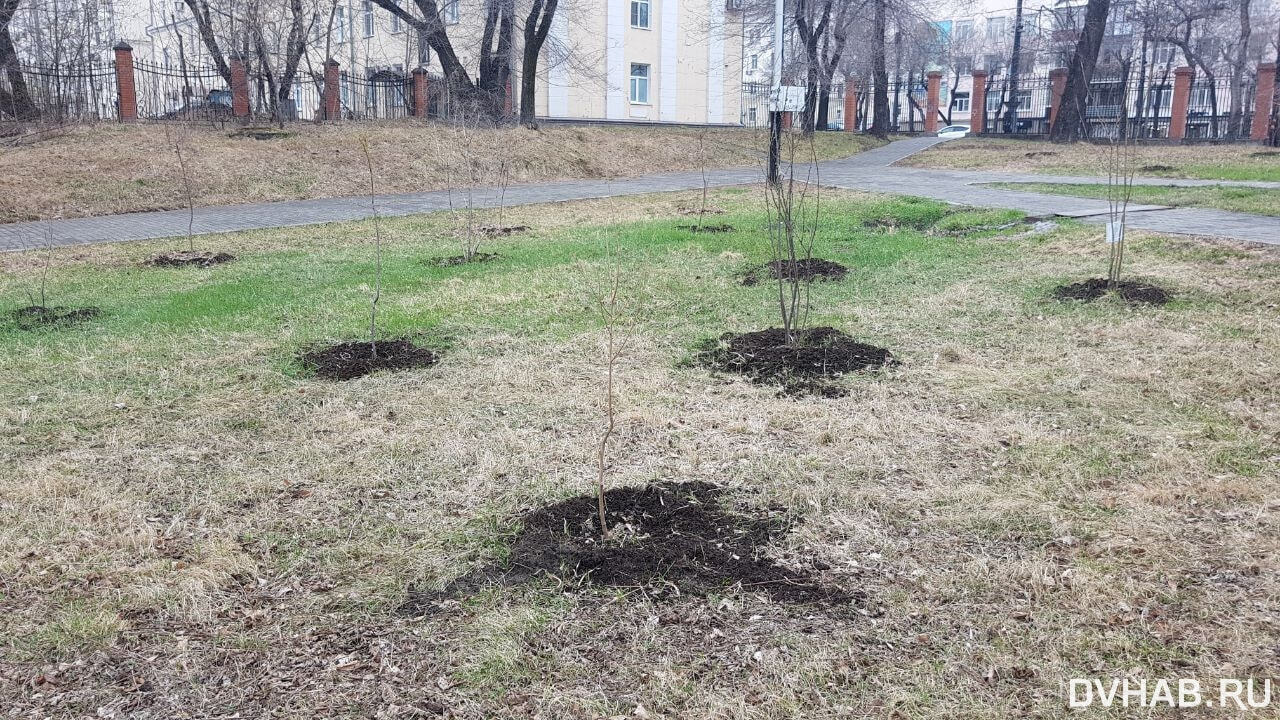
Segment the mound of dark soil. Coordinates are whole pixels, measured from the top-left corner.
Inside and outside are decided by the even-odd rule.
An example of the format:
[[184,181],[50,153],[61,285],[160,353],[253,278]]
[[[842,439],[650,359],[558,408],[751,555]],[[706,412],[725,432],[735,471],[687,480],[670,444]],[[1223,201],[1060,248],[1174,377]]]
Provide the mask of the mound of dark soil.
[[71,325],[91,319],[101,314],[100,309],[96,307],[72,308],[57,306],[43,306],[33,305],[19,308],[12,313],[12,317],[19,328],[24,330]]
[[577,496],[524,514],[505,566],[482,567],[456,580],[439,593],[411,587],[402,611],[412,615],[422,614],[440,601],[468,596],[494,583],[510,585],[552,576],[568,586],[643,588],[649,597],[666,598],[687,594],[703,596],[740,586],[743,590],[764,592],[778,602],[845,604],[862,595],[823,584],[803,569],[784,567],[764,556],[765,547],[791,529],[784,508],[755,509],[741,503],[731,508],[722,488],[703,482],[681,483],[669,482],[646,487],[627,487],[606,491],[607,520],[612,537],[602,538],[597,519],[597,498],[593,495]]
[[687,230],[693,232],[716,233],[724,233],[732,231],[734,229],[731,225],[725,224],[684,224],[675,226],[679,229]]
[[740,373],[755,382],[779,384],[787,394],[815,394],[830,397],[843,395],[843,389],[828,382],[845,373],[881,367],[892,362],[891,353],[885,349],[857,342],[843,332],[830,327],[817,327],[801,331],[793,344],[786,344],[784,330],[777,328],[745,333],[726,333],[718,339],[705,342],[694,357],[700,364],[713,370]]
[[432,351],[418,346],[405,339],[379,340],[376,344],[377,351],[375,356],[370,341],[355,341],[311,348],[300,354],[299,361],[317,376],[325,379],[342,381],[356,378],[381,370],[402,370],[428,367],[436,363],[439,358]]
[[230,134],[231,137],[250,138],[257,140],[267,140],[284,139],[296,136],[296,132],[281,130],[277,128],[259,127],[244,127]]
[[500,257],[497,253],[477,252],[472,254],[469,258],[465,255],[460,255],[436,258],[431,263],[442,267],[450,267],[472,263],[479,263],[488,262],[496,260]]
[[1058,155],[1059,153],[1055,151],[1034,151],[1025,153],[1025,158],[1048,157],[1053,157]]
[[487,226],[478,226],[476,230],[484,235],[492,237],[507,236],[523,232],[530,230],[530,227],[526,225],[500,226]]
[[1261,158],[1273,158],[1280,157],[1280,151],[1270,150],[1272,151],[1264,151],[1254,152],[1250,154],[1250,157]]
[[844,279],[848,272],[848,268],[837,262],[814,258],[794,261],[788,260],[775,260],[749,271],[744,275],[742,285],[752,286],[759,283],[761,273],[774,280],[797,278],[807,281],[818,280],[839,281]]
[[158,255],[147,261],[147,265],[155,267],[177,267],[196,266],[206,268],[215,265],[235,261],[236,256],[226,253],[195,252],[183,251],[182,252],[166,253]]
[[682,215],[691,216],[696,216],[719,215],[724,214],[726,211],[720,208],[712,206],[704,208],[682,208],[680,211]]
[[[1092,301],[1106,295],[1110,290],[1108,280],[1101,278],[1094,278],[1084,281],[1060,286],[1053,291],[1053,298],[1060,300],[1071,300]],[[1119,281],[1114,292],[1121,298],[1129,302],[1163,305],[1171,299],[1171,295],[1163,289],[1156,286],[1129,281]]]
[[1165,164],[1152,164],[1139,167],[1139,172],[1164,172],[1175,171],[1177,168],[1173,166]]

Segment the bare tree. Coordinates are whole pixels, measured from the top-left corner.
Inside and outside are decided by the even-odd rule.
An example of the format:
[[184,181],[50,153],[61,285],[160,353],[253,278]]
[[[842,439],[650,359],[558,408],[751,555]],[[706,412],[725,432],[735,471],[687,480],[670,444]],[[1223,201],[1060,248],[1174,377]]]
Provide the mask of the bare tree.
[[[783,140],[785,172],[780,172],[777,180],[766,183],[766,213],[768,238],[777,278],[778,307],[786,344],[794,344],[805,323],[812,275],[802,270],[811,261],[815,242],[820,208],[820,182],[814,139],[810,134],[807,138],[788,132]],[[804,177],[797,177],[797,159]]]
[[520,122],[530,128],[536,127],[535,111],[536,107],[536,90],[538,78],[538,63],[540,54],[550,30],[551,24],[558,6],[558,0],[532,0],[523,28],[523,46],[521,72]]
[[1108,220],[1106,231],[1109,252],[1108,275],[1108,288],[1115,291],[1120,281],[1125,252],[1125,235],[1127,219],[1127,209],[1131,198],[1135,171],[1135,140],[1130,133],[1123,133],[1118,127],[1116,132],[1112,134],[1106,147],[1108,175],[1107,193],[1108,207]]
[[597,447],[597,482],[598,518],[603,539],[609,540],[610,532],[606,518],[605,484],[608,466],[606,457],[609,441],[616,428],[615,403],[615,372],[625,346],[618,334],[619,312],[619,270],[611,252],[606,253],[611,266],[608,289],[598,299],[598,307],[605,330],[605,350],[604,355],[605,377],[605,427]]
[[8,80],[9,88],[0,87],[0,117],[7,115],[18,121],[36,120],[39,116],[39,111],[32,100],[23,74],[20,68],[17,53],[10,28],[11,23],[18,9],[20,0],[0,0],[0,72],[4,73]]
[[167,144],[173,149],[177,160],[182,179],[188,212],[188,218],[187,239],[188,251],[194,253],[193,227],[194,223],[194,194],[190,175],[182,148],[181,131],[172,131],[170,123],[164,124]]
[[371,357],[376,360],[378,355],[377,346],[377,313],[382,289],[383,269],[382,237],[380,231],[380,222],[376,204],[376,192],[374,168],[367,135],[362,137],[360,141],[362,150],[366,161],[369,183],[369,199],[375,233],[375,284],[374,291],[371,297],[370,316],[370,337]]
[[1067,80],[1060,107],[1050,131],[1050,138],[1056,142],[1071,142],[1079,139],[1082,134],[1089,88],[1101,47],[1111,0],[1088,0],[1083,28],[1080,34],[1068,71]]

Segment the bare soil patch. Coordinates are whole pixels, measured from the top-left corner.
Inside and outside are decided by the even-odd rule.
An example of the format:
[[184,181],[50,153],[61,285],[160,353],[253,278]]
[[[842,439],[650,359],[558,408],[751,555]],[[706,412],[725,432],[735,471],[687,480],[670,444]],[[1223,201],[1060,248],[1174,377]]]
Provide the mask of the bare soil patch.
[[1046,157],[1056,157],[1059,153],[1055,151],[1033,151],[1025,153],[1025,157],[1029,158]]
[[1176,167],[1166,164],[1147,164],[1149,165],[1144,165],[1139,168],[1139,172],[1171,172],[1177,170]]
[[430,263],[442,267],[452,267],[472,263],[481,263],[494,261],[500,258],[499,253],[477,252],[470,256],[464,255],[459,255],[434,258]]
[[[1101,298],[1111,292],[1108,281],[1102,278],[1093,278],[1085,281],[1060,286],[1053,291],[1053,298],[1060,300],[1078,300],[1088,302]],[[1115,294],[1128,302],[1162,305],[1172,299],[1169,292],[1157,286],[1130,281],[1120,281],[1115,288]]]
[[78,308],[71,308],[59,306],[47,306],[34,305],[19,308],[11,314],[18,327],[24,330],[33,330],[41,328],[56,327],[74,324],[94,318],[101,314],[100,308],[93,306]]
[[762,274],[773,280],[798,278],[807,281],[817,280],[836,281],[842,280],[847,276],[848,268],[837,262],[816,258],[808,258],[796,261],[786,260],[775,260],[748,271],[743,277],[742,285],[751,286],[759,284]]
[[843,389],[829,381],[846,373],[882,367],[892,362],[892,354],[886,349],[858,342],[839,330],[824,326],[800,331],[795,342],[788,346],[784,330],[779,328],[743,333],[725,333],[717,339],[708,341],[698,349],[696,360],[709,369],[741,374],[758,383],[779,384],[787,394],[814,394],[829,397],[844,395]]
[[431,350],[418,346],[407,339],[377,340],[375,356],[374,345],[367,341],[353,341],[312,348],[299,355],[300,362],[317,376],[324,379],[340,381],[358,378],[379,370],[400,370],[424,368],[435,364],[439,358]]
[[228,253],[197,252],[183,251],[181,252],[163,253],[148,260],[145,264],[154,267],[179,267],[196,266],[206,268],[216,265],[235,261],[236,257]]
[[691,232],[716,233],[723,233],[730,232],[735,228],[728,224],[682,224],[675,226],[679,229],[687,230]]
[[507,236],[524,232],[530,230],[529,225],[494,226],[487,225],[477,227],[477,231],[489,237],[496,237]]
[[[731,502],[723,488],[706,482],[667,482],[650,486],[617,488],[606,492],[607,517],[612,537],[603,540],[597,520],[596,495],[581,495],[531,511],[521,518],[521,529],[513,543],[507,565],[480,568],[454,581],[439,593],[411,587],[402,613],[420,615],[450,600],[463,598],[495,583],[510,585],[551,577],[566,586],[643,589],[647,597],[666,599],[687,595],[703,596],[735,589],[765,593],[774,601],[794,603],[846,604],[863,596],[821,581],[806,569],[782,566],[766,556],[768,546],[791,529],[788,512],[782,507],[753,508],[743,502]],[[826,569],[825,563],[813,562],[814,569]]]

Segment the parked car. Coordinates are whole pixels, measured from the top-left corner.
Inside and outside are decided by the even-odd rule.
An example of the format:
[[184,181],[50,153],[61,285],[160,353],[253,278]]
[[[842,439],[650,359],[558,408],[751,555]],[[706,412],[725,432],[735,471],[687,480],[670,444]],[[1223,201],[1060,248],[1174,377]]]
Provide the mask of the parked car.
[[966,137],[970,130],[970,126],[964,125],[952,125],[943,128],[938,131],[937,136],[943,139],[953,139]]
[[214,120],[224,120],[229,119],[232,113],[232,94],[230,90],[217,89],[208,91],[204,98],[193,98],[177,109],[161,115],[159,119],[189,119],[198,118]]

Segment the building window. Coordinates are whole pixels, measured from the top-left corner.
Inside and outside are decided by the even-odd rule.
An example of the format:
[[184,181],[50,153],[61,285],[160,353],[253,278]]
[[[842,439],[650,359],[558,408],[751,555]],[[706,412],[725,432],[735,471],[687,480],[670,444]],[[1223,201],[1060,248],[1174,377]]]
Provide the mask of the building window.
[[969,93],[955,93],[953,96],[953,109],[957,112],[969,112],[970,108],[970,97]]
[[753,54],[751,57],[751,70],[758,70],[758,62],[759,58],[758,54]]
[[1032,94],[1028,91],[1020,91],[1017,95],[1017,102],[1016,107],[1018,111],[1030,111],[1032,108]]
[[647,64],[640,64],[632,63],[630,70],[630,102],[640,104],[649,104],[649,74],[650,66]]
[[362,20],[364,37],[372,37],[374,33],[374,17],[373,8],[371,0],[363,0],[362,9]]
[[[401,32],[403,28],[401,19],[399,15],[392,13],[391,20],[391,30],[393,33],[397,33]],[[403,8],[402,0],[395,0],[394,4],[398,8]]]
[[754,126],[757,121],[757,108],[752,107],[748,109],[748,124]]
[[650,4],[649,0],[632,0],[630,4],[630,21],[632,27],[647,29],[650,27],[649,20]]
[[1002,17],[987,18],[986,31],[986,37],[988,41],[998,42],[1003,39],[1005,32],[1005,22],[1006,18]]
[[1171,65],[1174,60],[1176,49],[1174,45],[1169,43],[1156,44],[1152,54],[1152,63],[1158,65]]
[[346,42],[347,38],[346,8],[342,6],[337,6],[334,19],[335,31],[335,38],[338,43]]
[[460,0],[448,0],[443,6],[441,12],[443,21],[448,24],[454,24],[459,22],[460,18],[460,11],[459,4]]
[[972,56],[966,56],[955,57],[955,70],[958,75],[968,75],[972,73],[974,65]]
[[419,67],[427,67],[430,63],[430,48],[427,39],[427,32],[423,30],[418,30],[417,35],[417,58]]
[[972,39],[974,32],[974,24],[972,20],[964,20],[960,21],[956,21],[954,28],[954,39],[958,42],[963,42]]
[[1001,94],[993,94],[987,96],[986,103],[986,110],[989,112],[998,112],[1003,104],[1004,100]]

